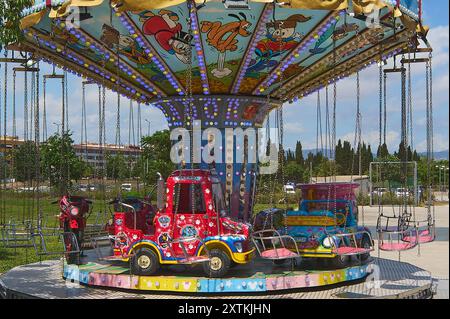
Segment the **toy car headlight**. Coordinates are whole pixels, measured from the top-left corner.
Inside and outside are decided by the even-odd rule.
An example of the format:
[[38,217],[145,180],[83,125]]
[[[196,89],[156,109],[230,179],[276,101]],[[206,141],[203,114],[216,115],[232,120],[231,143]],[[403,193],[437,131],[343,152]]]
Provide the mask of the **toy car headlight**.
[[77,216],[79,213],[79,209],[76,207],[72,207],[70,211],[71,215],[73,216]]
[[234,245],[236,249],[239,253],[242,253],[243,251],[243,247],[242,242],[236,242]]
[[327,237],[323,240],[322,245],[326,248],[331,248],[333,245],[333,239],[331,237]]

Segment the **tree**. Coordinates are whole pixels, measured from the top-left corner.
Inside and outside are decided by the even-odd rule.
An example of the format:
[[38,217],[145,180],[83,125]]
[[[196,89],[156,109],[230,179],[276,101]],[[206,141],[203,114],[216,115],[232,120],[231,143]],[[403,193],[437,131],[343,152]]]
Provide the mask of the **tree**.
[[106,167],[107,177],[110,179],[114,179],[115,181],[120,180],[124,180],[128,175],[128,164],[126,161],[125,157],[121,154],[115,155],[113,156],[109,154],[106,157]]
[[295,162],[290,162],[286,165],[285,170],[285,176],[288,181],[298,183],[304,182],[304,168]]
[[21,12],[26,8],[31,6],[34,1],[30,0],[22,0],[6,1],[2,0],[0,3],[0,51],[4,48],[2,47],[11,43],[15,43],[20,41],[23,37],[23,33],[20,27],[20,20],[22,19]]
[[139,169],[141,178],[146,181],[152,183],[156,180],[156,173],[158,172],[162,174],[165,179],[176,169],[176,165],[171,161],[170,154],[172,143],[170,139],[170,133],[167,129],[163,131],[160,131],[151,136],[147,136],[142,139],[143,153],[141,158],[136,165],[137,169]]
[[303,154],[302,145],[300,141],[297,141],[295,152],[295,159],[297,164],[303,167],[305,163]]
[[377,159],[380,160],[388,158],[390,155],[387,145],[385,143],[378,147],[377,154]]
[[81,179],[86,169],[86,163],[76,155],[73,145],[74,142],[69,131],[62,135],[56,134],[50,137],[41,147],[41,165],[43,177],[50,180],[50,183],[58,188],[60,195],[66,194],[71,185],[71,180],[75,180],[77,181]]
[[37,165],[36,167],[37,151],[36,144],[32,141],[27,141],[15,149],[13,152],[14,165],[13,170],[13,175],[18,181],[22,182],[34,180],[36,179]]

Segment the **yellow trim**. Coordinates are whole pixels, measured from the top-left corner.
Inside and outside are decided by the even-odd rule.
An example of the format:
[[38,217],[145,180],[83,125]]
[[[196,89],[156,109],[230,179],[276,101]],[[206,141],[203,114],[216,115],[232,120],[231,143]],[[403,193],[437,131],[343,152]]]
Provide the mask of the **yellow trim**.
[[[243,253],[233,253],[227,245],[221,241],[217,240],[213,240],[206,243],[207,247],[211,244],[219,244],[221,248],[225,247],[226,252],[235,263],[241,264],[245,264],[250,262],[251,258],[246,257],[255,252],[255,247],[250,251]],[[147,242],[143,242],[135,245],[128,251],[130,256],[134,250],[140,247],[144,246],[148,246],[152,248],[156,251],[158,255],[159,263],[163,265],[172,264],[178,264],[178,261],[175,260],[167,261],[162,260],[162,256],[161,256],[160,252],[155,245]],[[200,256],[204,249],[203,245],[196,256]],[[122,261],[127,262],[131,259],[129,258],[123,258]]]
[[[130,249],[129,254],[130,255],[131,255],[133,251],[137,248],[144,246],[148,246],[152,248],[156,251],[158,255],[159,263],[163,265],[168,264],[178,264],[178,262],[176,260],[172,261],[166,261],[162,260],[162,257],[160,252],[158,248],[153,244],[146,242],[142,242],[135,245]],[[127,262],[131,259],[129,258],[124,258],[123,261]]]
[[[232,252],[228,245],[227,245],[223,242],[219,240],[213,240],[208,242],[204,244],[209,248],[208,246],[215,246],[217,245],[221,247],[219,248],[225,248],[226,253],[228,254],[233,261],[234,262],[240,264],[244,264],[248,263],[251,259],[246,257],[255,252],[255,248],[247,252],[243,253],[236,253]],[[200,256],[204,250],[204,246],[202,246],[198,253],[198,256]]]
[[345,222],[346,216],[341,213],[337,213],[336,218],[325,216],[290,216],[286,217],[286,222],[287,226],[316,226],[323,227],[341,225]]

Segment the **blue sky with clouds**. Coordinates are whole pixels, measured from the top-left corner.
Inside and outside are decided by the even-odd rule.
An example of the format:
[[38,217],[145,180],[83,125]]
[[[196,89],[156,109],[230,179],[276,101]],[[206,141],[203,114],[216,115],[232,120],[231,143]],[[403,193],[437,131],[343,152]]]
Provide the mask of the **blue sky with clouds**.
[[[448,120],[449,98],[449,2],[445,0],[424,0],[424,21],[431,27],[429,39],[434,49],[434,94],[435,126],[435,151],[448,150],[449,124]],[[316,148],[316,105],[317,95],[315,95],[285,106],[285,132],[286,147],[294,147],[297,140],[301,140],[305,149]],[[362,129],[363,139],[376,149],[378,142],[378,71],[376,66],[361,72],[361,91]],[[338,82],[337,131],[337,138],[353,141],[355,128],[356,95],[356,81],[354,77]],[[413,105],[414,109],[413,126],[415,135],[414,144],[419,151],[426,151],[425,94],[424,66],[413,66]],[[388,145],[391,150],[397,149],[400,139],[400,107],[399,80],[389,80],[388,119]],[[69,124],[74,134],[74,139],[79,143],[81,128],[81,100],[82,92],[80,79],[70,76]],[[87,120],[89,140],[95,143],[98,139],[97,88],[87,88],[88,113]],[[54,87],[49,88],[47,96],[49,135],[56,131],[57,127],[51,123],[60,122],[60,90],[53,81]],[[153,107],[142,106],[144,133],[148,132],[145,119],[151,120],[151,132],[167,128],[166,122],[160,111]],[[107,93],[107,142],[112,144],[115,140],[116,107],[117,99],[115,94]],[[129,102],[122,98],[121,130],[123,143],[128,143],[129,111]],[[23,79],[21,73],[17,77],[17,104],[23,103]],[[17,110],[17,129],[20,135],[23,129],[23,111]],[[46,65],[41,65],[42,73],[51,73],[51,68]],[[12,128],[8,126],[8,133],[11,134]],[[9,108],[8,118],[11,119],[11,113]],[[322,102],[326,98],[322,92]]]

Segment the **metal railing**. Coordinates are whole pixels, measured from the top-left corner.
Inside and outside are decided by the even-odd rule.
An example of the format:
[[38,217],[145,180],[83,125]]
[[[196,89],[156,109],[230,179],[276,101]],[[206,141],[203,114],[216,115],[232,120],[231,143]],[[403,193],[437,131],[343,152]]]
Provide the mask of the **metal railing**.
[[[373,244],[373,240],[371,234],[367,231],[359,231],[357,232],[328,235],[329,240],[332,245],[332,249],[333,253],[339,256],[354,256],[366,254],[376,250]],[[367,236],[370,247],[362,247],[362,245],[358,245],[358,237],[361,238],[360,242],[362,243],[365,236]],[[347,250],[343,249],[343,253],[341,248],[348,248]]]
[[[260,256],[265,259],[275,260],[279,260],[299,258],[300,254],[297,243],[293,237],[288,235],[281,235],[277,230],[272,229],[268,230],[263,230],[252,233],[252,240]],[[280,249],[287,249],[294,254],[288,256],[280,255]],[[269,256],[266,252],[274,252],[274,256]],[[292,243],[292,245],[287,245],[288,241]]]

